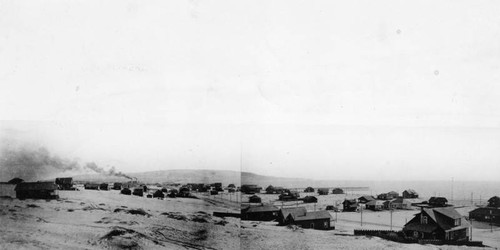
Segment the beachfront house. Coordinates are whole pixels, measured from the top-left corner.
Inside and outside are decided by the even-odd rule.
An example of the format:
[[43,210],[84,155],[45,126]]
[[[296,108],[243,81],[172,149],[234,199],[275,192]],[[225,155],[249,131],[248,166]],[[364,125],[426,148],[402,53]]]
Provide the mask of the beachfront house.
[[488,201],[488,207],[496,207],[496,208],[500,207],[500,197],[496,196],[491,197]]
[[293,213],[289,214],[286,220],[291,224],[307,229],[327,230],[331,229],[330,226],[331,216],[329,212],[325,210],[320,211],[308,212],[304,215],[293,214]]
[[84,189],[94,190],[98,190],[99,188],[99,184],[91,183],[88,183],[84,184]]
[[345,199],[342,204],[343,204],[343,212],[349,212],[356,211],[358,206],[357,200],[355,199]]
[[102,183],[99,185],[99,189],[103,191],[108,191],[109,189],[109,184],[107,183]]
[[58,186],[53,182],[24,182],[16,185],[15,189],[16,193],[16,197],[19,199],[59,199]]
[[278,214],[280,209],[278,207],[270,205],[263,205],[259,206],[250,206],[245,208],[241,210],[241,218],[242,220],[263,221],[270,221],[274,220],[278,218]]
[[449,206],[447,205],[448,201],[445,197],[431,197],[428,202],[429,206],[436,207],[444,207]]
[[365,204],[371,201],[373,201],[376,199],[372,196],[364,195],[366,196],[362,196],[358,198],[358,202],[362,204]]
[[55,184],[57,184],[60,190],[75,190],[75,188],[73,186],[73,182],[71,177],[65,177],[63,178],[56,178],[55,180]]
[[411,200],[405,199],[401,198],[403,197],[399,197],[395,199],[389,201],[389,207],[392,209],[411,209],[412,204]]
[[321,195],[328,195],[329,191],[329,189],[327,188],[318,188],[318,194]]
[[492,207],[482,207],[472,210],[474,211],[469,212],[469,218],[472,220],[480,221],[485,222],[497,224],[497,225],[500,224],[500,208]]
[[461,215],[452,207],[430,208],[425,208],[421,207],[421,212],[415,215],[415,217],[405,224],[403,231],[407,237],[418,239],[431,239],[447,241],[465,241],[469,240],[470,225],[465,218]]
[[316,197],[312,196],[307,196],[303,198],[303,202],[306,203],[317,203],[318,201],[318,199]]
[[251,194],[260,193],[260,192],[262,188],[260,186],[254,185],[242,185],[240,189],[241,192],[247,194]]
[[335,188],[332,190],[332,194],[344,194],[344,190],[340,188]]
[[261,203],[261,198],[259,196],[255,195],[251,196],[249,198],[249,203]]
[[381,200],[374,200],[370,201],[365,204],[366,208],[367,209],[375,211],[380,211],[385,209],[385,201]]
[[409,198],[411,199],[418,198],[418,194],[415,190],[411,189],[406,189],[408,190],[403,191],[403,198]]
[[279,225],[288,225],[287,218],[290,214],[293,214],[297,216],[302,216],[306,214],[306,212],[307,212],[305,207],[292,207],[290,208],[281,208],[278,214],[278,219]]
[[377,196],[377,199],[382,200],[391,200],[396,198],[400,195],[398,193],[394,191],[391,191],[387,193],[382,193]]

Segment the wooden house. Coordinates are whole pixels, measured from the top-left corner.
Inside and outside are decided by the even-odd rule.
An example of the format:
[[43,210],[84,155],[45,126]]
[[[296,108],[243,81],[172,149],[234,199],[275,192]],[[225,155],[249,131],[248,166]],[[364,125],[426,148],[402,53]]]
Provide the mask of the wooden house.
[[85,185],[84,183],[84,187],[85,189],[94,190],[98,190],[99,188],[99,184],[91,183],[86,183]]
[[330,230],[330,223],[332,218],[329,212],[325,210],[320,211],[308,212],[307,211],[305,215],[289,214],[286,220],[290,223],[288,224],[296,225],[302,228],[309,229],[326,230]]
[[317,203],[318,201],[318,199],[316,197],[312,196],[307,196],[302,199],[304,203]]
[[327,188],[318,188],[318,194],[321,195],[328,195],[329,191],[329,189]]
[[249,203],[261,203],[261,198],[259,196],[255,195],[251,196],[249,198]]
[[241,192],[247,194],[253,194],[260,193],[260,192],[262,188],[260,186],[254,185],[242,185],[240,189]]
[[375,211],[381,211],[385,209],[385,201],[381,200],[373,200],[366,203],[366,209],[367,209]]
[[122,194],[127,195],[131,195],[132,193],[132,191],[128,188],[124,188],[119,192]]
[[142,188],[135,188],[134,187],[133,192],[132,194],[136,196],[141,196],[141,198],[144,194],[144,189]]
[[436,207],[444,207],[449,206],[447,205],[448,201],[445,197],[431,197],[428,202],[429,206]]
[[310,187],[308,187],[303,191],[307,193],[308,192],[315,192],[314,188]]
[[121,190],[122,188],[122,183],[118,182],[114,182],[116,183],[113,183],[113,185],[112,189],[117,190]]
[[307,211],[305,207],[292,207],[290,208],[281,208],[278,214],[278,219],[279,225],[287,225],[288,223],[287,218],[290,214],[294,214],[298,216],[301,215],[305,215]]
[[357,200],[355,199],[345,199],[342,204],[343,204],[343,212],[349,212],[356,211],[358,206]]
[[412,203],[413,202],[407,199],[403,199],[402,197],[399,197],[395,199],[389,201],[389,207],[392,209],[411,209]]
[[99,189],[103,191],[108,191],[109,189],[109,184],[107,183],[102,183],[99,185]]
[[335,188],[332,190],[332,194],[344,194],[344,193],[343,189],[339,188]]
[[418,198],[419,195],[418,194],[415,190],[411,189],[406,189],[408,190],[403,191],[403,198],[409,199],[408,198],[412,199],[417,198]]
[[284,201],[291,201],[298,200],[299,196],[300,196],[298,192],[294,191],[285,190],[282,194],[279,195],[279,200]]
[[496,207],[496,208],[500,207],[500,197],[496,196],[494,196],[489,199],[488,200],[488,207]]
[[16,193],[16,197],[19,199],[58,199],[59,197],[58,190],[58,186],[53,182],[24,182],[16,185],[15,189]]
[[358,198],[358,202],[362,204],[365,204],[371,201],[373,201],[376,199],[372,196],[364,195],[366,196],[362,196]]
[[492,207],[481,207],[475,209],[470,212],[469,213],[469,218],[472,220],[480,221],[497,224],[497,225],[500,224],[500,208]]
[[160,190],[156,190],[153,194],[152,196],[155,198],[164,198],[165,196],[165,194]]
[[470,225],[465,218],[461,215],[452,207],[442,207],[440,208],[421,208],[421,212],[415,215],[415,217],[405,224],[403,231],[407,237],[418,239],[432,239],[457,242],[469,240],[469,235]]
[[65,177],[63,178],[56,178],[55,180],[55,184],[57,184],[60,190],[75,190],[75,188],[73,186],[73,181],[71,177]]
[[278,207],[270,205],[263,205],[259,206],[253,206],[247,207],[241,210],[241,219],[243,220],[264,221],[270,221],[274,220],[278,218],[278,214],[280,209]]

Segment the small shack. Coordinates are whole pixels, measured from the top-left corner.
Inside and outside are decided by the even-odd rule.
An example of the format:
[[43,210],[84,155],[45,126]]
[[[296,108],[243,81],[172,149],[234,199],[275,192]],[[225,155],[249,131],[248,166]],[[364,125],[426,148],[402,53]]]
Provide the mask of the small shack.
[[109,189],[109,184],[107,183],[102,183],[99,185],[99,189],[103,191],[108,191]]
[[75,190],[75,188],[73,186],[73,182],[71,177],[65,177],[61,178],[56,178],[55,181],[55,185],[56,183],[59,187],[59,190]]
[[84,188],[90,190],[98,190],[99,188],[99,184],[91,183],[86,183],[85,185],[84,183]]
[[343,204],[343,212],[352,212],[357,210],[358,204],[356,200],[357,199],[345,199],[342,204]]
[[111,189],[116,190],[121,190],[122,188],[122,183],[118,182],[114,182],[116,183],[113,183],[113,188]]
[[144,192],[143,188],[134,188],[133,191],[133,195],[137,196],[141,196],[141,198],[144,194]]
[[242,220],[263,221],[271,221],[277,219],[278,217],[279,208],[275,206],[269,205],[262,205],[260,206],[253,206],[247,207],[241,210],[241,218]]
[[428,202],[429,206],[434,207],[444,207],[449,206],[447,205],[448,201],[445,197],[431,197]]
[[318,188],[318,194],[321,195],[328,195],[329,191],[329,189],[327,188]]
[[390,201],[389,206],[392,209],[411,209],[412,203],[412,201],[408,199],[404,199],[401,197],[394,199]]
[[303,198],[303,202],[306,203],[317,203],[318,201],[318,199],[316,197],[312,196],[307,196]]
[[255,195],[251,196],[249,198],[249,203],[261,203],[261,198],[259,196]]
[[332,190],[332,194],[344,194],[344,190],[340,188],[335,188]]
[[17,198],[20,199],[58,199],[59,197],[58,190],[58,186],[53,182],[24,182],[16,185],[15,189]]
[[407,198],[411,199],[418,198],[419,195],[418,194],[415,190],[411,189],[406,189],[408,190],[403,191],[403,198]]
[[127,195],[131,195],[132,191],[128,188],[124,188],[119,192],[122,194]]
[[158,190],[154,192],[153,195],[154,198],[164,198],[165,196],[165,194],[160,190]]
[[331,230],[330,226],[331,216],[329,212],[325,210],[320,211],[308,212],[307,211],[305,215],[301,216],[293,214],[288,215],[287,220],[291,224],[296,225],[302,228],[308,229],[327,230]]
[[251,194],[260,193],[262,188],[261,187],[256,185],[249,184],[247,185],[242,185],[240,191],[243,193],[247,194]]
[[308,187],[303,191],[307,193],[308,192],[315,192],[314,188],[310,187]]

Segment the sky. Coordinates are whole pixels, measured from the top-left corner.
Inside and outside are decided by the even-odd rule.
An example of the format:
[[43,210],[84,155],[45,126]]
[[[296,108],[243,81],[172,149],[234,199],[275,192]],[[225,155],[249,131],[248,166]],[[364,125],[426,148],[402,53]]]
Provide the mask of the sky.
[[496,1],[313,1],[135,1],[72,1],[54,0],[42,2],[30,0],[12,1],[0,0],[0,136],[3,146],[12,144],[44,146],[54,155],[86,162],[95,162],[104,167],[113,166],[125,173],[169,169],[220,169],[252,172],[267,175],[321,179],[480,180],[497,180],[500,175],[500,30],[500,3]]

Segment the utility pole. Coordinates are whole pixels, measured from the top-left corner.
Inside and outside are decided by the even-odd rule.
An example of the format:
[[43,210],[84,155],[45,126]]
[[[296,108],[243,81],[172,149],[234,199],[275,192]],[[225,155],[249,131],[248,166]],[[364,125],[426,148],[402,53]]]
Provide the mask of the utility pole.
[[393,209],[391,209],[390,212],[390,229],[392,232],[392,219]]
[[453,203],[453,185],[454,179],[452,176],[451,185],[451,200]]
[[363,209],[364,208],[360,207],[361,221],[361,228],[363,225]]

